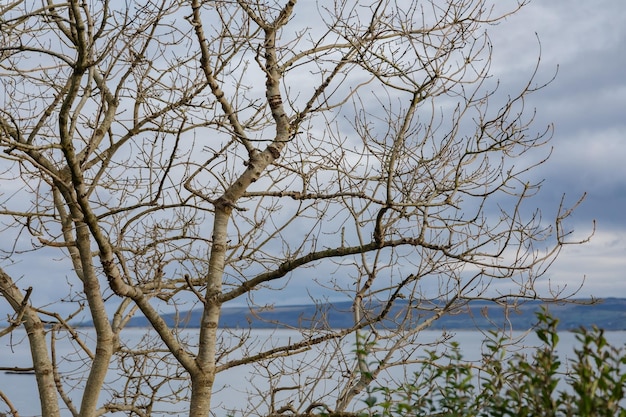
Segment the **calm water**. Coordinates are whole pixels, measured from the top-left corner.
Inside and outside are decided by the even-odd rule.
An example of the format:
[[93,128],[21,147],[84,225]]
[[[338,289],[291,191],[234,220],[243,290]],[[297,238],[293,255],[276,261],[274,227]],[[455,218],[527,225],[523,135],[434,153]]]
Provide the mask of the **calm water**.
[[[13,403],[22,417],[39,416],[40,412],[34,375],[19,375],[0,373],[0,389]],[[246,397],[244,393],[255,381],[249,382],[250,375],[249,368],[239,367],[219,374],[216,383],[216,392],[213,404],[222,404],[226,406],[237,406],[237,399],[241,404],[241,399]],[[31,364],[30,353],[26,344],[12,346],[9,337],[0,338],[0,366],[5,367],[10,366],[27,367]],[[475,360],[481,358],[481,350],[485,337],[482,333],[474,331],[462,331],[454,333],[453,341],[459,342],[464,359]],[[577,344],[574,333],[559,333],[560,339],[558,353],[562,361],[568,357],[572,357],[574,348]],[[271,332],[266,330],[255,330],[252,335],[258,340],[270,339],[274,341],[297,339],[299,333],[290,331]],[[57,349],[57,356],[69,359],[66,363],[69,372],[77,371],[77,366],[72,360],[73,349],[69,343],[60,343]],[[626,332],[607,332],[606,337],[613,346],[624,346],[626,342]],[[139,340],[146,330],[141,329],[131,329],[126,332],[126,338]],[[435,340],[442,334],[438,331],[426,332],[419,335],[426,342]],[[524,340],[524,345],[537,345],[538,342],[533,333]],[[24,337],[24,332],[15,331],[12,336],[13,344]],[[80,397],[80,387],[73,395],[77,402]],[[6,412],[6,405],[0,401],[0,412]],[[165,405],[162,410],[175,410],[173,405]],[[399,376],[404,371],[398,370]],[[350,354],[351,346],[346,353]],[[71,416],[68,410],[65,415]],[[217,411],[218,416],[222,415]]]

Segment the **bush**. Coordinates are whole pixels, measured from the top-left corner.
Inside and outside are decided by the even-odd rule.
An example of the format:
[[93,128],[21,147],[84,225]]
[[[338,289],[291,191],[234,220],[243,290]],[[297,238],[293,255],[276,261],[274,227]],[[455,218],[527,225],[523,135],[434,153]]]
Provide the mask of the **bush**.
[[384,387],[373,390],[366,401],[367,411],[363,416],[382,417],[454,416],[459,417],[503,417],[507,416],[562,417],[615,416],[626,417],[626,410],[623,406],[626,384],[626,350],[608,344],[603,331],[595,327],[588,329],[582,328],[576,331],[580,347],[576,348],[565,372],[560,371],[561,362],[556,350],[559,340],[557,329],[558,321],[543,310],[537,314],[538,322],[536,333],[542,344],[529,355],[517,352],[508,358],[504,347],[508,340],[496,332],[491,333],[491,338],[485,341],[487,351],[479,363],[471,363],[463,360],[458,344],[453,343],[451,351],[441,354],[431,351],[427,352],[423,367],[404,385],[393,388]]

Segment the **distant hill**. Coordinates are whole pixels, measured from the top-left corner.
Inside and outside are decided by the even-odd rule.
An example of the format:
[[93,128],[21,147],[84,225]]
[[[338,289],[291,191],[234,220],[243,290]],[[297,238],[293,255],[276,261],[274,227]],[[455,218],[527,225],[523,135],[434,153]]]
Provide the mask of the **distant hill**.
[[[306,305],[276,306],[251,310],[246,307],[223,307],[220,323],[221,328],[275,328],[308,327],[342,328],[351,327],[353,319],[350,302],[335,302],[317,306],[312,304]],[[531,328],[536,322],[535,314],[544,303],[530,299],[514,310],[510,309],[506,316],[503,308],[487,301],[473,301],[454,314],[444,316],[434,322],[430,329],[462,330],[485,329],[506,326],[510,323],[514,330],[523,330]],[[594,325],[607,331],[626,330],[626,298],[606,298],[593,305],[584,304],[589,300],[577,300],[577,303],[549,304],[548,309],[553,316],[559,319],[559,330],[563,331],[572,330],[583,326],[588,328]],[[433,315],[426,309],[426,304],[415,306],[401,300],[389,312],[389,318],[402,313],[408,308],[412,309],[413,322],[409,325],[413,326]],[[168,324],[191,328],[199,327],[201,310],[193,310],[179,315],[169,314],[162,315]],[[144,327],[149,324],[144,317],[137,316],[130,321],[129,327]],[[380,311],[381,305],[374,305],[369,308],[372,312]],[[381,327],[387,327],[393,324],[390,320],[381,322]]]

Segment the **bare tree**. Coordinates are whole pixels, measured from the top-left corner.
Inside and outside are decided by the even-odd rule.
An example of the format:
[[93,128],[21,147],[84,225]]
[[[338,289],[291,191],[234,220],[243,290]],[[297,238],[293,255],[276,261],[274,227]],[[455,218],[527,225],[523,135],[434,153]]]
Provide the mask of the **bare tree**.
[[[563,222],[572,211],[562,205],[551,219],[528,205],[539,188],[527,173],[546,159],[534,150],[549,142],[551,128],[532,130],[533,113],[525,111],[525,98],[545,85],[529,67],[529,82],[508,96],[499,93],[490,73],[491,44],[486,29],[523,7],[497,13],[486,0],[458,0],[396,3],[335,0],[328,2],[222,0],[66,1],[9,1],[0,12],[0,74],[2,106],[0,110],[2,253],[0,293],[12,310],[4,335],[23,325],[28,337],[43,415],[95,416],[117,412],[145,417],[158,411],[202,417],[228,409],[249,414],[307,415],[321,412],[348,413],[359,407],[359,397],[391,367],[413,362],[422,331],[442,316],[461,310],[470,300],[486,299],[507,308],[525,299],[563,300],[572,294],[538,292],[535,286],[567,240]],[[272,299],[284,302],[292,286],[308,293],[321,310],[297,327],[278,322],[275,327],[295,330],[289,341],[258,341],[250,331],[219,329],[223,305],[246,305],[252,315]],[[229,404],[210,403],[221,373],[246,368],[246,399]],[[352,300],[352,325],[337,330],[327,326],[328,299]],[[75,347],[73,373],[65,372],[56,350],[58,338],[67,338]],[[133,342],[124,329],[138,312],[151,324],[146,338]],[[184,313],[195,308],[202,312],[198,332],[185,332]],[[74,324],[87,314],[96,340]],[[50,305],[44,293],[51,285],[64,296]],[[182,318],[174,326],[163,317],[163,311],[178,311]]]

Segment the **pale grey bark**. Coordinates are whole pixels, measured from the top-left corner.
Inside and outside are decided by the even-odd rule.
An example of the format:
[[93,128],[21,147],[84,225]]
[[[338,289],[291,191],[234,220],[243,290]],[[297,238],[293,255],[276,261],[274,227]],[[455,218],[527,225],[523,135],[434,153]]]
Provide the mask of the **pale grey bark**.
[[53,365],[50,359],[47,347],[44,325],[38,315],[28,303],[24,303],[24,298],[22,293],[17,287],[10,276],[0,267],[0,293],[4,299],[8,302],[15,311],[23,311],[23,324],[28,338],[31,355],[33,359],[33,370],[35,373],[39,397],[38,399],[41,405],[42,415],[53,417],[61,416],[60,411],[53,371]]

